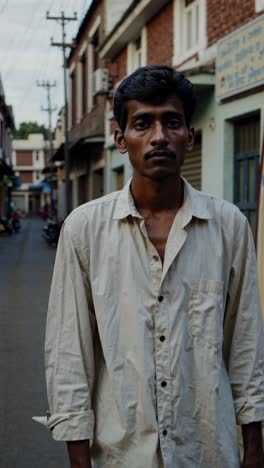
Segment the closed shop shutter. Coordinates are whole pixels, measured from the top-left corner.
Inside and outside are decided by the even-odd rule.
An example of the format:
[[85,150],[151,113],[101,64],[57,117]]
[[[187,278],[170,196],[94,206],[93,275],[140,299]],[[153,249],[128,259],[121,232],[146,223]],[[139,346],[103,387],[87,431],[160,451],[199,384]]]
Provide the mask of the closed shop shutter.
[[181,175],[196,189],[201,190],[201,147],[202,143],[201,134],[197,134],[195,137],[195,142],[193,150],[191,153],[186,153],[184,163],[181,169]]

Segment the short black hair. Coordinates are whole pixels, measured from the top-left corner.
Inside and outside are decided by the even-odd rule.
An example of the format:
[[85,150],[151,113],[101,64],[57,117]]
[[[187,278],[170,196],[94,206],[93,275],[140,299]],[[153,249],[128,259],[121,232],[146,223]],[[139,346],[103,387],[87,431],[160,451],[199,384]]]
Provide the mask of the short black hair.
[[169,66],[161,65],[151,65],[138,68],[137,70],[122,80],[116,90],[113,101],[113,110],[114,116],[123,133],[127,123],[127,102],[130,100],[136,100],[142,102],[147,102],[156,105],[163,103],[168,97],[176,95],[183,102],[186,123],[189,129],[192,116],[194,112],[196,100],[193,89],[192,83],[179,72]]

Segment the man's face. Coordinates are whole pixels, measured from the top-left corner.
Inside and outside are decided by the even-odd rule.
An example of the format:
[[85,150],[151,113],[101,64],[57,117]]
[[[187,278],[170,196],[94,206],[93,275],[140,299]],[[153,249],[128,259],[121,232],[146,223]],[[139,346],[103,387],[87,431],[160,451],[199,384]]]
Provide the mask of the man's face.
[[184,113],[183,102],[176,96],[171,96],[163,103],[159,105],[155,105],[134,100],[128,101],[127,106],[127,124],[124,133],[119,130],[115,130],[115,141],[119,151],[123,154],[128,151],[130,161],[134,169],[134,173],[155,180],[163,179],[173,175],[180,176],[180,168],[183,163],[186,152],[191,151],[193,144],[193,131],[187,128]]

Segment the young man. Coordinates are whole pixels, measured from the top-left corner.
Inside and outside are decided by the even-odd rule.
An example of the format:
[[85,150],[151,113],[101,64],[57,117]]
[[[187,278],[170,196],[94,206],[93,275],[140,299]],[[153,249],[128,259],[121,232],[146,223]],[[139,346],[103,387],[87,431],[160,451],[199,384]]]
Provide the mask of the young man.
[[193,131],[190,126],[195,102],[191,83],[175,70],[165,66],[150,66],[139,69],[120,83],[114,98],[114,114],[119,125],[115,132],[115,143],[121,154],[127,153],[133,168],[133,177],[124,189],[78,207],[64,223],[57,252],[49,306],[46,342],[47,381],[50,412],[48,423],[55,440],[67,440],[71,467],[120,468],[238,468],[240,464],[235,422],[243,426],[244,452],[243,468],[263,468],[263,454],[260,422],[264,417],[263,330],[259,303],[254,249],[250,229],[244,216],[231,204],[195,190],[181,176],[181,167],[193,145]]

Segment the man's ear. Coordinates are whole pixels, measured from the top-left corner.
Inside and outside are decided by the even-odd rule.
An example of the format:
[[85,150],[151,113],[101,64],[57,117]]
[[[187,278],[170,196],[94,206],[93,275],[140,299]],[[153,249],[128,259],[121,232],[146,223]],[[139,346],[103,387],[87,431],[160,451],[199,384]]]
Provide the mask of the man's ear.
[[124,135],[120,128],[119,127],[114,130],[114,138],[115,144],[117,148],[121,154],[125,154],[127,152],[127,148],[125,140]]
[[187,152],[191,152],[193,148],[194,144],[194,128],[190,128],[189,130],[188,128],[188,140],[186,144],[186,150]]

